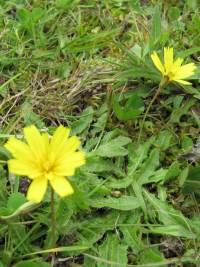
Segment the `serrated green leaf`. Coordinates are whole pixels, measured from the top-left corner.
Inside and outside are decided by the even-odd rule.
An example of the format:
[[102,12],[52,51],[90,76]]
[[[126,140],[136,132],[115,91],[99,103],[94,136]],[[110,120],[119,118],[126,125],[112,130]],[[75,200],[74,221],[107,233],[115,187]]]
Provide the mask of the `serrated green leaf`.
[[128,196],[123,196],[119,198],[110,198],[112,197],[105,199],[107,198],[101,199],[94,199],[90,201],[90,206],[92,207],[101,208],[105,207],[112,208],[118,210],[130,210],[138,208],[140,205],[136,197]]
[[143,144],[142,144],[137,147],[136,146],[131,144],[128,148],[129,150],[128,168],[128,174],[129,176],[133,175],[136,170],[143,162],[147,157],[147,154],[151,144],[152,140],[151,140],[147,142]]
[[144,184],[149,182],[149,178],[153,175],[156,169],[159,165],[159,153],[158,149],[153,149],[150,154],[149,157],[146,162],[145,161],[141,168],[136,175],[136,179],[140,185]]
[[127,137],[122,136],[118,136],[118,137],[108,142],[101,145],[97,149],[94,153],[94,155],[97,155],[103,157],[111,157],[124,156],[128,154],[128,150],[123,146],[125,146],[131,142],[131,139]]
[[158,263],[164,261],[164,257],[162,253],[156,248],[152,249],[150,248],[146,250],[145,249],[143,253],[141,253],[140,257],[140,261],[138,261],[142,264],[146,264],[145,263],[147,264],[154,263],[157,265],[155,266],[162,267],[167,267],[167,265],[165,264],[158,265],[155,263]]
[[99,255],[99,256],[103,258],[106,262],[106,260],[108,261],[107,265],[105,261],[105,263],[97,262],[97,266],[100,267],[114,267],[117,265],[113,264],[110,264],[109,261],[112,262],[116,262],[114,263],[120,264],[120,267],[126,267],[127,265],[127,245],[121,244],[118,237],[117,236],[109,233],[106,239],[102,245],[98,247]]
[[179,234],[180,238],[181,237],[195,238],[195,235],[191,227],[190,222],[179,210],[175,210],[172,206],[165,202],[158,199],[152,194],[144,190],[145,197],[147,198],[148,203],[149,203],[153,206],[157,213],[159,219],[165,226],[172,225],[177,225],[177,229],[182,229],[182,231],[177,232],[177,236]]
[[94,111],[92,107],[88,107],[82,112],[81,117],[80,119],[74,122],[73,123],[71,126],[72,130],[72,134],[75,135],[82,133],[83,131],[89,127],[93,119]]
[[94,173],[103,172],[113,172],[114,166],[115,166],[111,160],[107,160],[97,156],[87,157],[87,164],[84,166],[82,168],[83,171],[96,172]]
[[150,232],[155,234],[168,235],[169,235],[177,237],[182,237],[191,239],[195,238],[195,234],[191,232],[185,230],[185,228],[180,225],[176,225],[178,224],[174,225],[162,226],[150,227]]

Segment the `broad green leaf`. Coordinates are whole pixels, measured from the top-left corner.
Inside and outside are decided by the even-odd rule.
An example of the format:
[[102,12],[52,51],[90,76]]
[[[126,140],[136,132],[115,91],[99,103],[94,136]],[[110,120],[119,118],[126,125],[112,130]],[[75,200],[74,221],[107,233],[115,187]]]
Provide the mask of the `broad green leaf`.
[[111,157],[124,156],[128,154],[128,150],[123,146],[125,146],[132,141],[131,140],[131,139],[127,137],[121,136],[118,137],[110,141],[99,146],[95,152],[94,151],[94,155],[97,155],[103,157]]
[[155,140],[155,143],[154,144],[162,150],[165,150],[169,148],[171,143],[172,138],[173,136],[171,132],[167,130],[163,130],[165,131],[161,131],[158,135]]
[[115,166],[111,160],[108,160],[101,157],[96,156],[92,156],[87,158],[87,164],[81,168],[83,169],[81,170],[92,172],[98,173],[99,172],[113,172]]
[[99,215],[100,216],[96,215],[95,217],[87,218],[83,221],[78,223],[77,232],[78,242],[76,242],[76,245],[84,245],[89,247],[93,247],[93,246],[97,241],[101,239],[108,230],[112,230],[115,228],[116,220],[118,220],[118,224],[122,222],[120,218],[119,217],[119,212],[114,210],[113,211],[108,213],[103,216]]
[[[126,267],[128,259],[127,258],[127,245],[121,244],[118,236],[110,233],[111,234],[108,234],[106,239],[101,246],[98,247],[99,255],[99,257],[103,258],[105,261],[104,263],[100,262],[97,262],[97,266],[100,267],[115,267],[116,265],[117,264],[120,264],[120,267]],[[111,264],[110,265],[109,261],[111,262],[115,262],[116,264]],[[106,261],[108,261],[108,262],[107,264]]]
[[[182,86],[182,87],[185,93],[192,95],[193,97],[199,100],[200,100],[200,92],[199,88],[196,88],[192,86],[188,85],[187,86],[183,85]],[[191,81],[193,76],[195,78],[193,79],[198,79],[198,74],[193,75],[191,78],[190,76]],[[191,103],[192,105],[192,100]]]
[[173,123],[180,123],[180,120],[182,116],[188,114],[189,109],[196,103],[196,99],[192,98],[190,98],[187,102],[183,103],[182,106],[176,109],[173,109],[173,110],[170,117],[170,122]]
[[148,264],[152,263],[156,264],[157,267],[167,267],[167,265],[165,264],[158,265],[155,263],[158,263],[164,261],[164,257],[162,253],[156,248],[153,249],[149,248],[145,250],[144,251],[140,256],[140,260],[139,263],[142,264],[146,264],[144,263]]
[[[130,247],[131,247],[132,251],[137,255],[140,251],[144,249],[144,245],[141,239],[141,236],[137,228],[133,226],[134,227],[125,226],[120,228],[122,233],[123,233],[124,238],[124,242]],[[131,223],[133,223],[132,221]]]
[[146,218],[147,218],[147,214],[146,205],[145,201],[143,197],[141,185],[139,184],[138,183],[138,182],[134,180],[132,184],[132,187],[135,194],[138,202],[143,211]]
[[38,207],[39,204],[36,204],[32,202],[25,202],[25,203],[21,205],[15,210],[10,214],[5,216],[1,216],[0,219],[5,220],[13,219],[14,218],[18,216],[26,214],[33,210],[37,207]]
[[198,53],[200,51],[200,47],[193,47],[189,49],[188,49],[177,54],[178,57],[184,58],[188,57],[193,54]]
[[192,114],[198,128],[200,128],[200,118],[198,114],[199,113],[196,113],[193,109]]
[[71,126],[72,130],[72,134],[75,135],[82,133],[83,131],[89,127],[93,119],[93,117],[94,111],[92,107],[89,107],[85,109],[82,113],[79,120],[75,121]]
[[142,163],[147,157],[148,151],[152,142],[152,140],[151,140],[147,142],[138,146],[130,144],[128,148],[129,152],[128,165],[128,175],[131,176],[133,175],[136,170]]
[[153,16],[152,20],[151,33],[150,38],[153,46],[159,39],[161,34],[161,14],[159,5],[155,5],[157,6],[155,7]]
[[92,131],[93,134],[95,134],[102,131],[104,128],[106,124],[108,115],[106,111],[105,113],[100,116],[97,121],[97,122],[92,125],[92,126],[94,129]]
[[182,141],[181,144],[183,151],[186,151],[191,150],[194,144],[193,143],[192,138],[188,137],[189,136],[184,136]]
[[27,201],[24,195],[18,192],[14,193],[13,193],[9,196],[7,204],[7,208],[12,212],[14,212],[16,210]]
[[130,185],[131,185],[131,184],[133,180],[133,176],[131,175],[130,175],[126,177],[121,179],[111,179],[108,183],[108,185],[109,187],[117,189],[126,188]]
[[165,181],[176,178],[180,173],[180,167],[178,162],[176,161],[174,161],[170,166],[167,171],[165,179]]
[[[88,266],[92,267],[96,267],[96,260],[92,259],[88,257],[84,257],[84,262],[83,267],[88,267]],[[93,254],[91,253],[93,252],[89,251],[90,254]]]
[[191,227],[190,222],[180,211],[176,210],[171,206],[167,203],[158,199],[152,194],[144,190],[144,193],[147,200],[154,208],[161,223],[166,226],[171,225],[177,225],[177,229],[181,229],[183,230],[179,232],[181,238],[182,237],[186,237],[195,238],[195,235]]
[[50,267],[52,266],[48,263],[43,262],[39,261],[38,262],[35,260],[25,260],[23,261],[22,261],[14,265],[13,267]]
[[155,171],[153,175],[149,177],[148,182],[145,183],[153,183],[164,182],[166,180],[166,176],[168,172],[168,170],[166,169],[160,168],[160,169]]
[[34,23],[38,22],[38,20],[40,20],[44,15],[44,10],[41,8],[33,8],[32,12],[31,13],[32,19]]
[[92,207],[101,208],[106,207],[118,210],[122,210],[126,211],[128,210],[137,209],[140,205],[136,197],[128,196],[123,196],[119,198],[110,198],[98,199],[94,199],[90,201],[90,206]]
[[171,235],[171,236],[187,238],[191,239],[195,238],[195,234],[191,232],[185,230],[185,228],[180,225],[176,224],[176,225],[158,226],[154,227],[150,227],[150,232],[156,234],[167,235]]
[[159,165],[159,154],[158,149],[153,149],[150,154],[148,159],[144,163],[139,170],[135,177],[135,178],[138,182],[138,184],[142,185],[149,182],[149,178],[153,175],[156,169]]
[[194,193],[192,192],[200,193],[200,166],[195,166],[197,167],[191,167],[189,170],[189,172],[187,176],[187,180],[186,178],[185,181],[183,188],[183,193]]
[[116,115],[119,120],[132,120],[137,118],[137,116],[141,114],[144,110],[144,104],[142,100],[139,96],[135,94],[128,99],[123,108],[121,104],[120,103],[119,99],[117,96],[113,96],[113,98],[112,102],[114,111]]
[[31,12],[29,10],[22,8],[23,9],[19,9],[17,12],[17,16],[21,24],[23,24],[24,27],[28,28],[30,25],[31,16]]

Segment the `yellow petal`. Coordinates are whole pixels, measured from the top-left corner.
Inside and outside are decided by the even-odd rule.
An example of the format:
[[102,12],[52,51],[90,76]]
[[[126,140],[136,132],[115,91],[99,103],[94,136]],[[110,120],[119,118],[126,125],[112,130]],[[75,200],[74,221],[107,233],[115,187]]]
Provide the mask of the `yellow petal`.
[[170,47],[166,48],[165,46],[164,51],[164,63],[166,74],[167,75],[168,73],[174,71],[172,70],[173,64],[173,48],[168,48]]
[[165,73],[164,67],[161,62],[156,52],[155,51],[151,54],[151,58],[154,64],[160,72],[164,75]]
[[28,144],[29,145],[31,150],[36,158],[41,161],[42,160],[44,159],[45,155],[45,144],[44,139],[41,135],[37,128],[33,125],[24,128],[24,134]]
[[56,162],[62,161],[66,156],[72,153],[79,148],[79,147],[81,143],[78,137],[74,136],[73,136],[69,138],[68,138],[63,146],[62,151],[61,149],[60,153],[57,158]]
[[23,142],[19,140],[14,137],[11,137],[5,145],[4,145],[8,151],[10,151],[14,158],[24,161],[26,161],[35,162],[35,158],[34,155],[28,145]]
[[173,80],[181,84],[187,85],[191,85],[191,83],[187,81],[182,80],[178,79],[180,80],[175,79],[177,80]]
[[28,200],[32,202],[37,203],[41,202],[43,198],[46,191],[47,187],[48,180],[46,178],[42,177],[39,177],[34,179],[28,189],[27,198]]
[[53,188],[57,194],[61,197],[63,197],[73,194],[74,191],[71,185],[64,177],[60,176],[55,176],[54,178],[50,180],[50,183]]
[[50,145],[50,160],[53,161],[58,157],[63,150],[63,147],[66,142],[70,132],[70,129],[66,128],[65,127],[61,125],[56,130],[51,140]]
[[173,64],[172,70],[173,68],[173,73],[174,73],[178,72],[180,68],[183,61],[183,59],[181,58],[177,58]]
[[80,152],[74,152],[68,155],[61,161],[59,161],[53,170],[54,173],[59,176],[70,176],[74,175],[76,169],[84,164],[85,164],[85,153],[82,151],[78,151]]
[[41,175],[41,173],[39,169],[35,167],[36,166],[30,163],[31,162],[26,162],[15,159],[12,159],[8,161],[8,164],[9,172],[19,175],[22,175],[27,176],[32,179],[37,176]]
[[43,133],[42,136],[43,141],[45,149],[45,153],[48,154],[49,150],[48,152],[49,148],[49,137],[48,133]]
[[194,63],[190,63],[185,65],[184,65],[180,67],[180,68],[177,72],[174,78],[175,79],[179,80],[180,79],[184,79],[189,77],[193,75],[194,73],[194,69],[195,71],[196,67]]

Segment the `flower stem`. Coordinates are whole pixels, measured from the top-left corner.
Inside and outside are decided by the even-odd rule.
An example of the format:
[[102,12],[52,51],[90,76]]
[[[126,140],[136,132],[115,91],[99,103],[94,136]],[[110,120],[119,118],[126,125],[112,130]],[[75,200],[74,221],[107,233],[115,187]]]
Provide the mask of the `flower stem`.
[[159,95],[167,84],[168,82],[169,81],[164,78],[163,81],[162,79],[157,90],[149,104],[144,115],[140,129],[139,135],[138,138],[138,144],[141,138],[142,133],[144,126],[145,121],[148,114],[153,104]]
[[[52,239],[51,247],[54,248],[56,247],[56,226],[55,211],[55,206],[54,195],[54,191],[52,187],[51,189],[51,233],[52,237],[51,241]],[[52,255],[52,266],[54,266],[55,256],[54,252]]]

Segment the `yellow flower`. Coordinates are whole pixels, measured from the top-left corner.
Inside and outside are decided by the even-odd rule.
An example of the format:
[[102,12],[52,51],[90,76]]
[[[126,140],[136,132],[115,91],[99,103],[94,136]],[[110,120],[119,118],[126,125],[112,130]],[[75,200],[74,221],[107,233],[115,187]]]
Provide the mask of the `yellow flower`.
[[79,139],[75,136],[69,137],[70,129],[60,126],[57,128],[52,138],[49,138],[48,133],[40,133],[34,125],[24,128],[24,135],[27,143],[21,141],[12,136],[4,146],[10,151],[14,158],[8,161],[8,167],[10,172],[19,175],[28,176],[32,181],[27,194],[27,199],[38,204],[43,198],[47,188],[48,182],[59,196],[63,197],[71,194],[74,192],[72,187],[65,177],[74,175],[75,169],[85,163],[85,154],[81,151],[76,151],[80,145]]
[[181,58],[177,58],[174,62],[173,55],[173,48],[165,47],[164,50],[164,64],[162,64],[156,52],[155,51],[151,54],[151,58],[153,62],[157,68],[162,74],[163,77],[168,79],[168,81],[175,81],[182,84],[189,85],[192,83],[182,80],[189,77],[194,74],[194,69],[195,71],[196,67],[194,63],[191,63],[184,65],[181,66],[183,59]]

